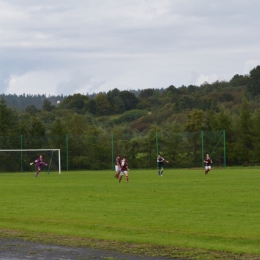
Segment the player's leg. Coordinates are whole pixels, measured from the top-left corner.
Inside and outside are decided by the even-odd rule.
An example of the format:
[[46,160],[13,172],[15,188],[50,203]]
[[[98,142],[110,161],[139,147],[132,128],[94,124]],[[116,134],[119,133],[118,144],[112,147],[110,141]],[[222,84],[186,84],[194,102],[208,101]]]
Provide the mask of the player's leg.
[[163,170],[162,166],[159,166],[158,169],[158,175],[161,176],[162,172],[162,168]]
[[208,166],[205,166],[205,173],[207,176],[208,172]]
[[162,177],[163,172],[163,168],[162,166],[160,176]]
[[124,174],[124,172],[120,172],[119,179],[118,179],[119,181],[120,183]]
[[120,173],[120,169],[118,165],[115,166],[116,175],[115,173],[115,178],[118,178]]
[[130,181],[129,180],[128,172],[126,171],[124,172],[126,177],[126,182]]
[[41,168],[40,166],[39,166],[37,171],[35,177],[38,177],[39,172],[40,174]]
[[117,175],[117,165],[115,165],[115,173],[116,171],[115,178]]

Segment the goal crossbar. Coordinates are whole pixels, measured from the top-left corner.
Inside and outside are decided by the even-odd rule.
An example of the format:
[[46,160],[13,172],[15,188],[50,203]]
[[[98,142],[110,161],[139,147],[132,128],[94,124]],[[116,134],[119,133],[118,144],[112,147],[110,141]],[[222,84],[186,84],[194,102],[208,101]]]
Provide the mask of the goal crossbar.
[[31,151],[58,151],[58,162],[59,174],[61,174],[61,166],[60,153],[60,149],[0,149],[0,152],[16,152]]

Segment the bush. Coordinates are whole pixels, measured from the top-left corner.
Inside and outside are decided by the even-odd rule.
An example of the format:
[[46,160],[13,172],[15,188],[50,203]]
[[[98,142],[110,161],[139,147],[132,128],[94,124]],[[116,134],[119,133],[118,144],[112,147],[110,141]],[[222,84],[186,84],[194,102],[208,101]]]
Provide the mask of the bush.
[[147,114],[147,111],[143,110],[139,110],[135,109],[135,110],[128,111],[126,112],[120,117],[114,120],[114,123],[117,124],[123,123],[126,122],[132,122],[132,121],[137,119]]

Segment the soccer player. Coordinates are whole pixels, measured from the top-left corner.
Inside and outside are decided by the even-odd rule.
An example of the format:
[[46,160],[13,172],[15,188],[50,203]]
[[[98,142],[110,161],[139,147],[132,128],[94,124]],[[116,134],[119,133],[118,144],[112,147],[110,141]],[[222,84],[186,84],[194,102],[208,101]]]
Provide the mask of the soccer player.
[[115,162],[115,169],[116,173],[115,178],[118,178],[120,174],[120,166],[121,162],[120,155],[118,155]]
[[39,172],[40,174],[41,169],[41,165],[47,166],[47,165],[43,160],[43,158],[41,154],[38,159],[35,160],[35,162],[37,167],[37,171],[35,176],[37,179]]
[[158,154],[157,161],[158,171],[158,175],[162,177],[163,172],[164,160],[167,164],[168,163],[170,162],[168,161],[162,157],[160,156],[162,155]]
[[205,172],[206,176],[211,169],[211,164],[213,163],[209,155],[210,154],[206,154],[206,157],[204,161],[205,167]]
[[126,182],[130,181],[129,180],[128,173],[129,170],[128,165],[128,163],[125,155],[121,161],[121,167],[119,179],[119,182],[121,182],[123,176],[125,173],[126,178]]

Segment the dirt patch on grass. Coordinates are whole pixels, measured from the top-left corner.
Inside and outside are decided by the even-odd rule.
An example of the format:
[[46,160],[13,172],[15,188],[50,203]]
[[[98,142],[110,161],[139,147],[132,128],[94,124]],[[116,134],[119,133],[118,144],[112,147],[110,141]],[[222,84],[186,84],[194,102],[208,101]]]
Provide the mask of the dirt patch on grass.
[[93,259],[116,260],[147,260],[152,259],[157,260],[161,260],[164,258],[150,257],[144,257],[128,254],[106,250],[95,249],[83,247],[79,247],[75,248],[66,246],[62,246],[46,244],[27,241],[16,239],[0,239],[0,259],[5,260],[31,259],[36,260],[77,260],[75,259],[84,260]]
[[92,259],[121,260],[164,260],[168,259],[191,260],[199,259],[212,260],[220,259],[223,260],[260,260],[260,255],[244,254],[238,254],[226,252],[212,251],[200,249],[184,248],[180,248],[169,246],[161,246],[146,244],[125,243],[114,241],[105,241],[92,239],[88,239],[80,237],[73,237],[61,236],[53,234],[39,234],[24,232],[0,229],[0,259],[8,260],[25,259],[57,260],[70,259]]

